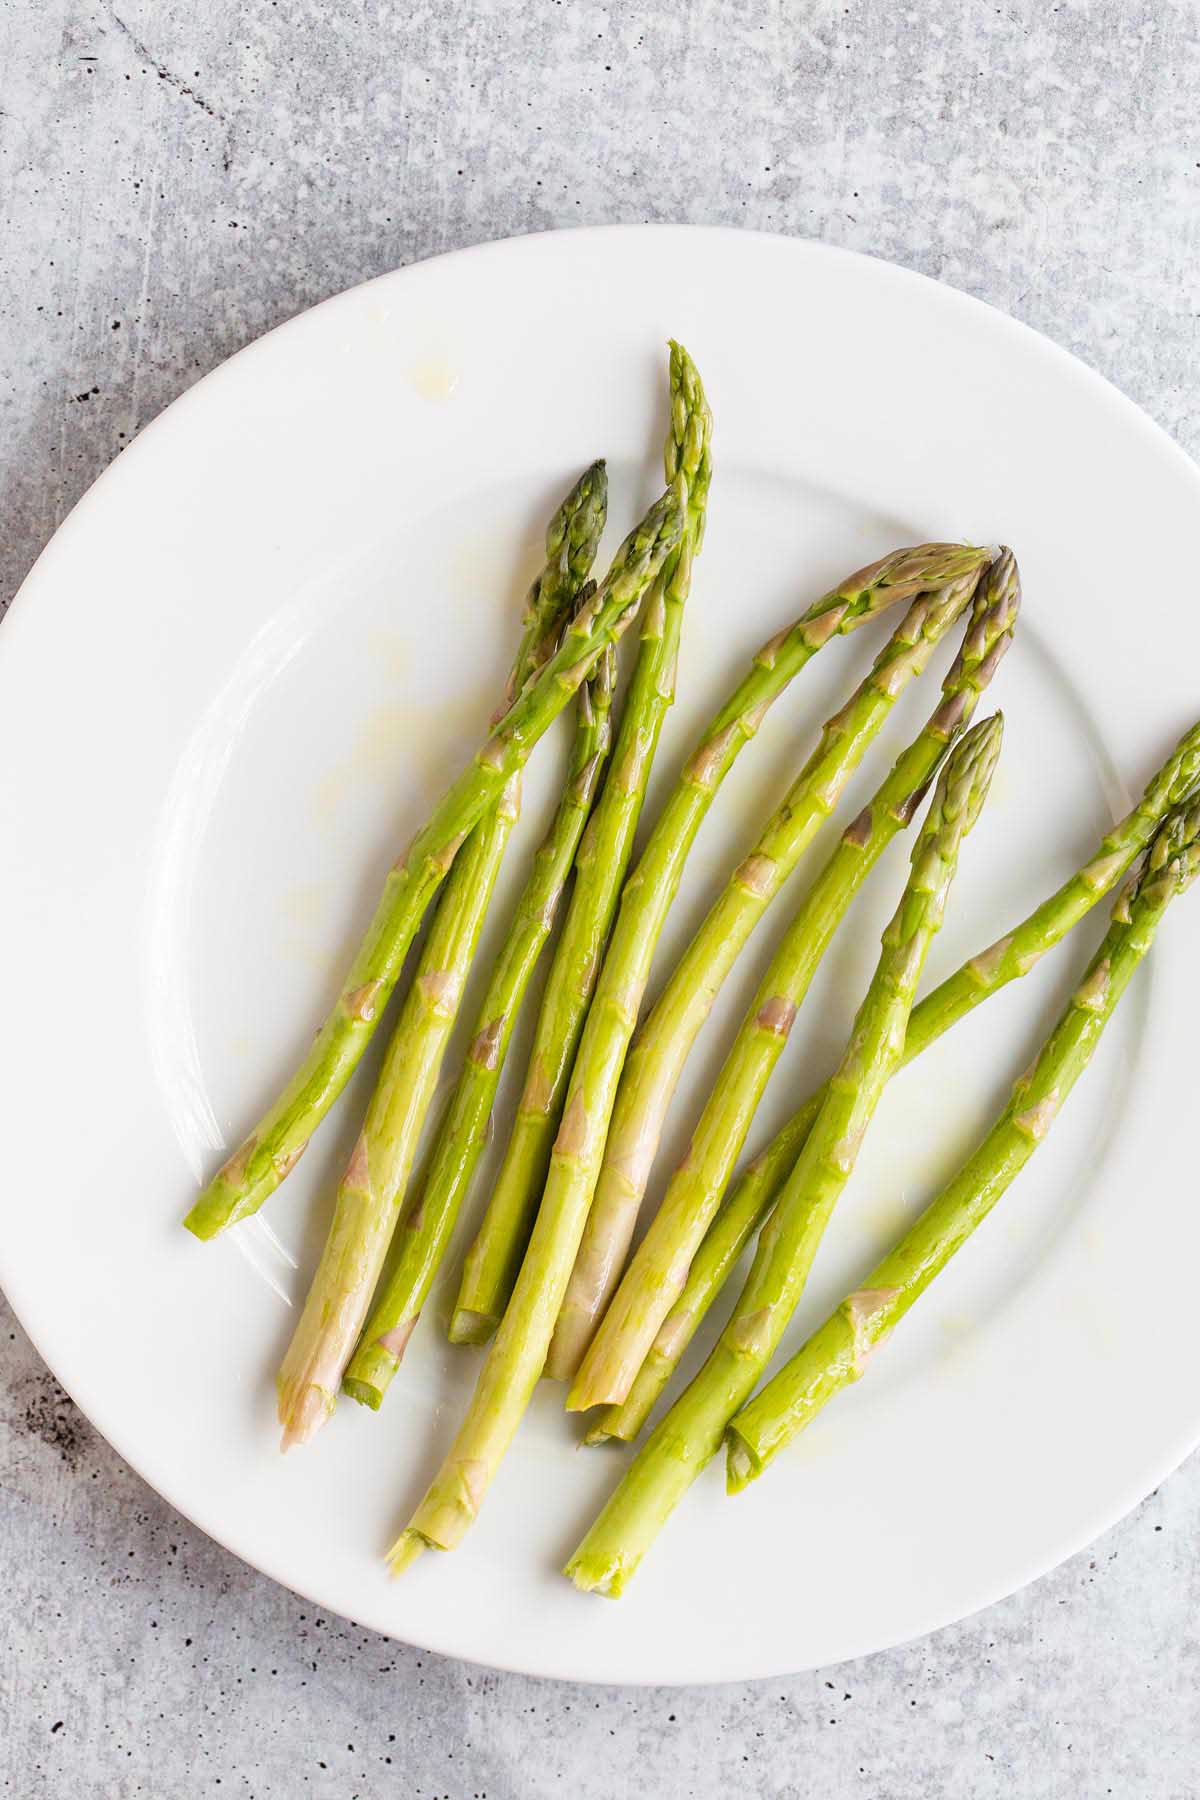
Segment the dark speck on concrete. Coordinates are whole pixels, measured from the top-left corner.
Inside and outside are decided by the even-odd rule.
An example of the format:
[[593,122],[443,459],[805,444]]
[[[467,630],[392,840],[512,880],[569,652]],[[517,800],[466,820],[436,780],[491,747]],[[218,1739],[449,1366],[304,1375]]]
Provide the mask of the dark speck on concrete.
[[91,1429],[65,1392],[47,1371],[31,1373],[24,1384],[24,1393],[18,1397],[18,1422],[25,1432],[53,1450],[67,1467],[73,1471],[77,1468],[92,1436]]

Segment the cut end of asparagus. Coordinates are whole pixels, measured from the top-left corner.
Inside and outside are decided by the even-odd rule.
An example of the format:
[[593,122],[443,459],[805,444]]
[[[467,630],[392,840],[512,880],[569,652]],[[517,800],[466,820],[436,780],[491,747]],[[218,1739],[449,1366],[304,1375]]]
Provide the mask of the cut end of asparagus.
[[207,1216],[208,1210],[206,1203],[208,1197],[206,1192],[194,1205],[183,1220],[183,1227],[201,1241],[208,1241],[218,1233],[221,1228],[220,1222],[212,1220]]
[[581,1441],[585,1447],[598,1447],[614,1441],[614,1434],[602,1422],[595,1425],[587,1431]]
[[418,1322],[419,1314],[411,1314],[368,1342],[364,1335],[342,1378],[341,1391],[358,1402],[378,1411],[389,1386],[398,1370],[405,1351]]
[[749,1447],[734,1428],[730,1428],[727,1435],[726,1491],[730,1496],[739,1493],[761,1474],[762,1466]]
[[558,1319],[543,1373],[543,1378],[562,1383],[572,1383],[578,1370],[589,1340],[594,1321],[591,1315],[579,1308],[569,1309],[564,1305]]
[[210,1241],[230,1226],[257,1209],[262,1197],[258,1185],[239,1199],[232,1197],[221,1171],[199,1197],[183,1220],[184,1227],[201,1241]]
[[623,1557],[602,1557],[577,1551],[563,1571],[578,1589],[608,1598],[619,1598],[636,1566]]
[[390,1576],[394,1579],[403,1575],[426,1549],[435,1547],[422,1533],[409,1527],[402,1532],[387,1554],[386,1560]]
[[586,1411],[596,1406],[619,1406],[625,1401],[641,1367],[637,1360],[627,1353],[615,1355],[611,1354],[603,1361],[585,1357],[569,1389],[565,1404],[566,1411]]
[[285,1453],[293,1447],[309,1442],[334,1410],[336,1396],[316,1384],[308,1384],[296,1396],[280,1391],[278,1417],[283,1429],[280,1445],[281,1452]]
[[380,1409],[384,1395],[382,1389],[370,1381],[347,1376],[342,1381],[342,1393],[358,1403],[376,1411]]
[[489,1341],[495,1332],[498,1321],[491,1315],[459,1307],[453,1314],[448,1329],[449,1342],[459,1345],[481,1345]]

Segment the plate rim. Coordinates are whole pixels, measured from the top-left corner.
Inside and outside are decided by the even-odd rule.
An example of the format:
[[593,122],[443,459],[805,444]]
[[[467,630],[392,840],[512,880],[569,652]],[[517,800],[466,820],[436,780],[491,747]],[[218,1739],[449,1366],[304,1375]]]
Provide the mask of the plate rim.
[[[61,540],[85,526],[104,501],[110,479],[130,455],[143,460],[167,428],[178,429],[198,391],[237,377],[235,367],[281,333],[298,332],[314,314],[332,314],[371,289],[421,277],[448,264],[483,261],[515,252],[557,255],[569,242],[636,240],[678,234],[732,248],[747,239],[800,258],[815,258],[869,271],[867,279],[919,290],[934,304],[987,318],[989,329],[1006,331],[1100,399],[1162,454],[1166,450],[1200,497],[1200,468],[1167,431],[1115,383],[1053,339],[987,301],[939,279],[876,256],[811,239],[737,227],[676,223],[616,223],[529,232],[464,246],[388,270],[332,294],[271,327],[191,383],[136,433],[74,504],[43,547],[13,597],[5,615],[22,616],[24,596],[38,581]],[[545,1679],[637,1687],[694,1685],[765,1679],[847,1661],[917,1641],[954,1623],[965,1621],[1045,1576],[1127,1515],[1200,1445],[1200,1417],[1180,1429],[1152,1479],[1131,1476],[1115,1499],[1097,1507],[1079,1531],[1067,1533],[1013,1585],[1005,1578],[981,1585],[964,1610],[955,1604],[915,1629],[844,1650],[833,1663],[780,1667],[776,1659],[724,1677],[671,1672],[649,1676],[555,1667],[549,1656],[539,1662],[482,1660],[456,1643],[416,1640],[332,1607],[306,1584],[277,1569],[269,1556],[247,1557],[182,1501],[171,1485],[145,1474],[140,1455],[122,1443],[128,1434],[119,1421],[104,1424],[109,1408],[76,1400],[72,1385],[63,1379],[43,1340],[47,1319],[34,1328],[20,1300],[20,1273],[9,1264],[7,1243],[0,1234],[0,1283],[16,1318],[44,1363],[101,1437],[146,1484],[195,1527],[237,1559],[313,1605],[389,1638],[472,1664]]]

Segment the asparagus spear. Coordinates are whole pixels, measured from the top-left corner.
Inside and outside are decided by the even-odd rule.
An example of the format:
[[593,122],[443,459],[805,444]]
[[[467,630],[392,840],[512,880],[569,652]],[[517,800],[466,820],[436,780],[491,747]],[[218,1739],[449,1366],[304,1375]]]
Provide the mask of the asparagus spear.
[[[310,1438],[330,1414],[405,1198],[412,1166],[500,867],[521,807],[521,775],[513,775],[455,859],[442,893],[358,1140],[340,1185],[325,1248],[276,1380],[283,1450]],[[548,562],[531,588],[519,647],[509,676],[509,694],[518,692],[536,665],[552,652],[568,608],[588,606],[595,589],[586,579],[604,521],[604,506],[593,510],[589,529],[571,557],[556,560],[557,515],[548,532]],[[601,665],[615,653],[610,645],[599,660]]]
[[721,781],[775,697],[821,645],[901,597],[908,598],[930,586],[930,568],[942,568],[941,585],[987,560],[985,552],[948,546],[893,553],[827,595],[757,655],[750,671],[700,739],[623,894],[614,933],[581,1041],[540,1207],[522,1267],[463,1424],[441,1469],[388,1557],[394,1572],[400,1573],[426,1546],[453,1549],[473,1521],[536,1385],[583,1231],[622,1057],[633,1029],[650,959],[691,843]]
[[803,1287],[819,1237],[853,1169],[859,1146],[887,1081],[898,1064],[909,1011],[929,946],[941,923],[962,840],[979,815],[999,749],[1001,726],[999,714],[968,731],[947,759],[926,820],[913,849],[910,876],[896,913],[884,933],[881,956],[819,1117],[759,1245],[753,1268],[730,1320],[703,1369],[647,1441],[568,1564],[566,1572],[579,1587],[618,1596],[675,1505],[720,1446],[727,1423],[749,1395],[778,1344]]
[[343,1392],[377,1410],[403,1355],[448,1242],[486,1141],[488,1121],[522,998],[549,934],[609,752],[612,691],[616,672],[615,648],[610,647],[579,692],[578,718],[566,788],[516,908],[505,942],[497,956],[460,1074],[436,1140],[418,1204],[399,1224],[400,1254],[381,1298],[377,1299],[343,1382]]
[[[761,1198],[755,1206],[724,1205],[693,1258],[684,1287],[659,1328],[624,1401],[605,1406],[582,1440],[591,1447],[613,1441],[634,1442],[691,1342],[710,1305],[736,1267],[761,1218]],[[735,1197],[753,1173],[753,1164],[734,1191]]]
[[[712,1222],[755,1113],[813,977],[843,914],[887,844],[911,821],[953,735],[966,723],[1011,640],[1019,605],[1019,580],[1013,554],[1004,550],[981,582],[967,638],[944,684],[942,701],[926,726],[849,829],[804,896],[759,985],[695,1129],[687,1155],[671,1179],[659,1211],[626,1271],[585,1357],[567,1401],[569,1410],[624,1401],[686,1279],[691,1262]],[[653,1072],[642,1068],[643,1093],[652,1089]],[[614,1161],[615,1121],[605,1159]],[[693,990],[703,977],[697,969],[688,983]],[[936,606],[927,613],[927,625],[937,620]]]
[[[296,1072],[249,1136],[221,1168],[183,1222],[197,1237],[208,1238],[256,1211],[295,1165],[311,1134],[345,1086],[383,1012],[429,900],[445,876],[461,843],[527,760],[532,747],[565,706],[609,643],[615,642],[635,616],[644,593],[679,540],[684,514],[676,492],[665,493],[627,539],[591,603],[576,612],[556,652],[521,689],[475,756],[450,787],[391,873],[338,999]],[[572,511],[578,513],[585,498],[592,513],[602,492],[603,472],[599,464],[585,476]]]
[[[1178,803],[1200,776],[1200,726],[1190,728],[1152,778],[1136,808],[1107,834],[1082,868],[991,950],[975,957],[913,1009],[902,1061],[906,1064],[991,993],[1033,967],[1113,887],[1144,848],[1170,808]],[[748,1242],[772,1207],[807,1138],[826,1094],[823,1087],[813,1093],[735,1182],[691,1266],[684,1289],[663,1324],[624,1402],[604,1410],[585,1441],[598,1444],[610,1437],[632,1442]]]
[[730,1493],[742,1490],[840,1389],[863,1375],[866,1360],[987,1216],[1043,1140],[1092,1055],[1137,966],[1150,947],[1166,907],[1200,873],[1200,807],[1194,799],[1168,817],[1152,844],[1144,866],[1119,897],[1106,937],[1030,1069],[1016,1083],[1006,1107],[979,1146],[898,1243],[754,1399],[735,1416],[728,1429],[727,1484]]
[[663,721],[674,697],[675,672],[684,605],[690,588],[693,558],[701,544],[711,472],[711,415],[698,372],[682,345],[671,343],[671,418],[664,453],[667,482],[686,481],[688,496],[687,531],[677,553],[665,564],[643,613],[640,644],[609,774],[578,853],[575,888],[544,991],[524,1088],[504,1158],[481,1228],[468,1252],[449,1334],[454,1343],[480,1343],[491,1337],[512,1292],[544,1184],[566,1088],[628,864]]
[[[832,812],[849,778],[904,687],[923,672],[936,646],[963,611],[977,586],[978,570],[916,600],[850,700],[825,727],[820,742],[747,859],[739,865],[692,939],[634,1040],[621,1079],[592,1206],[547,1363],[547,1375],[570,1380],[589,1351],[568,1405],[580,1407],[622,1398],[672,1297],[663,1286],[664,1305],[635,1345],[636,1361],[622,1384],[609,1360],[615,1342],[625,1343],[629,1317],[621,1312],[635,1270],[629,1270],[613,1304],[624,1325],[605,1312],[621,1273],[672,1097],[691,1047],[747,938],[825,818]],[[894,808],[900,798],[915,806],[947,743],[946,721],[963,715],[965,698],[949,713],[939,708],[929,754],[916,753],[923,778],[885,796]],[[764,1000],[775,1026],[765,1028],[766,1038],[782,1049],[783,989],[772,987]],[[698,1179],[705,1157],[702,1123],[678,1183]],[[798,925],[812,942],[810,973],[825,948],[806,912]],[[1013,592],[1000,606],[1000,620],[1015,612],[1015,569],[1010,555],[1005,567],[1013,572],[1000,586]],[[977,665],[991,644],[982,622],[974,638]],[[878,849],[858,858],[864,875],[891,834],[879,835]],[[647,1270],[655,1251],[643,1244],[638,1260]],[[647,1319],[640,1293],[636,1312]],[[684,1268],[672,1255],[670,1268]],[[675,1185],[664,1204],[671,1208]],[[847,905],[857,884],[843,896]]]
[[[308,1441],[332,1413],[345,1366],[356,1342],[404,1200],[417,1145],[434,1092],[491,891],[516,813],[511,782],[492,813],[477,827],[457,857],[399,1018],[361,1131],[337,1189],[335,1207],[324,1249],[276,1379],[282,1450]],[[481,904],[459,905],[470,894],[466,884],[473,884]]]
[[547,1183],[524,1262],[459,1433],[408,1526],[390,1550],[389,1560],[397,1574],[428,1546],[452,1551],[474,1519],[538,1381],[587,1215],[613,1093],[651,956],[688,849],[721,781],[772,702],[823,643],[858,624],[888,603],[928,588],[930,566],[942,563],[946,581],[986,562],[986,553],[947,544],[889,555],[829,593],[761,651],[694,751],[626,888],[574,1067]]

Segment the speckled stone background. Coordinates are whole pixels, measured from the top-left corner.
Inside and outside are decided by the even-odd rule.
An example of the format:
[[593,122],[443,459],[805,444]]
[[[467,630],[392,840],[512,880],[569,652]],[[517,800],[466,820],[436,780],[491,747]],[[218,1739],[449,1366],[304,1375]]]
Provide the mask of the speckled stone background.
[[[0,601],[7,598],[65,512],[139,427],[227,354],[314,301],[385,269],[476,240],[553,226],[638,219],[741,223],[872,251],[970,290],[1046,332],[1112,378],[1192,451],[1200,450],[1197,253],[1200,248],[1200,14],[1187,0],[896,4],[894,0],[656,0],[640,6],[576,0],[0,0]],[[163,1505],[89,1429],[4,1312],[5,1370],[0,1390],[0,1774],[6,1794],[344,1800],[750,1795],[792,1800],[1092,1797],[1191,1800],[1200,1788],[1200,1463],[1195,1460],[1106,1539],[1025,1593],[926,1643],[819,1674],[705,1691],[589,1689],[497,1675],[389,1643],[311,1609],[232,1560]]]

